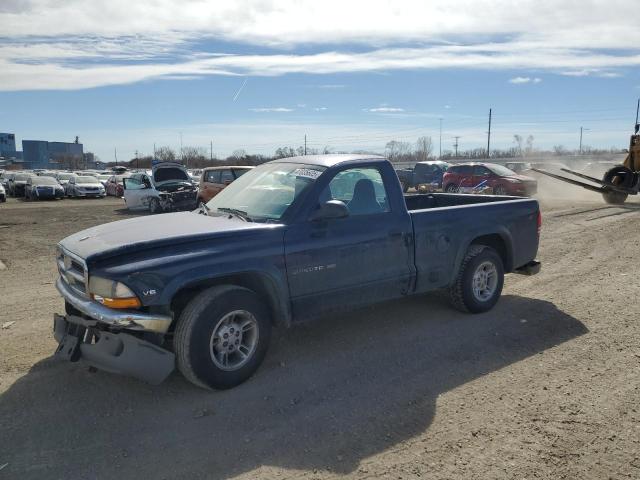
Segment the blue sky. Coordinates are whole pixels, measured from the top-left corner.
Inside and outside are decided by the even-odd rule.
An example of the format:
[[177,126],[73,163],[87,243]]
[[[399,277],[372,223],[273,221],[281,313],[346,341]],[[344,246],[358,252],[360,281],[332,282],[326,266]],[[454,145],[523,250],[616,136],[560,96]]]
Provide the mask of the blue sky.
[[632,1],[538,2],[467,1],[427,2],[310,2],[268,1],[239,3],[175,2],[159,0],[151,7],[141,3],[131,8],[127,2],[55,2],[51,0],[9,1],[0,8],[0,24],[9,26],[0,41],[0,131],[15,132],[18,139],[72,140],[77,134],[87,149],[110,161],[116,148],[120,160],[152,152],[154,143],[179,149],[181,136],[184,145],[204,147],[222,157],[241,147],[249,152],[271,154],[279,146],[299,146],[307,133],[310,147],[343,150],[363,149],[381,151],[390,139],[414,142],[420,135],[432,136],[437,151],[440,117],[443,122],[443,150],[452,150],[453,136],[460,136],[460,149],[485,146],[488,109],[493,108],[492,145],[501,149],[513,146],[513,135],[534,136],[536,148],[551,148],[554,144],[577,149],[580,126],[585,127],[584,144],[596,147],[625,147],[633,125],[636,98],[640,95],[640,34],[631,14],[636,9]]

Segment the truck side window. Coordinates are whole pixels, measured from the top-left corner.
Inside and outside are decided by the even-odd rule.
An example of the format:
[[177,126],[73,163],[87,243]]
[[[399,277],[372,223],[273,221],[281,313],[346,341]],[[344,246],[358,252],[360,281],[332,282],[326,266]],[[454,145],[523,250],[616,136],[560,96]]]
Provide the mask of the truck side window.
[[234,179],[234,177],[231,171],[226,169],[221,171],[221,176],[220,183],[232,182]]
[[325,201],[333,199],[343,201],[349,209],[351,215],[365,215],[389,212],[390,210],[387,195],[380,172],[375,168],[354,168],[341,171],[333,178],[325,191],[321,196],[320,201]]
[[208,171],[207,174],[205,181],[209,183],[221,183],[220,180],[220,170],[211,170],[213,171]]

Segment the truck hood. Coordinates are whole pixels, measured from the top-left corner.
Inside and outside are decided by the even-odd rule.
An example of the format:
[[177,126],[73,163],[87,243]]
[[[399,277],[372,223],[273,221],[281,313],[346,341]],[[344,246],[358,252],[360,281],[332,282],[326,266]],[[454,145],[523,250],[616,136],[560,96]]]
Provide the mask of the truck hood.
[[279,225],[271,224],[244,222],[243,220],[224,216],[212,217],[189,212],[178,212],[159,215],[147,216],[113,222],[86,229],[63,239],[60,243],[62,247],[86,260],[90,260],[97,256],[109,256],[126,251],[157,247],[168,244],[173,245],[217,237],[231,236],[244,232],[266,229],[272,229]]

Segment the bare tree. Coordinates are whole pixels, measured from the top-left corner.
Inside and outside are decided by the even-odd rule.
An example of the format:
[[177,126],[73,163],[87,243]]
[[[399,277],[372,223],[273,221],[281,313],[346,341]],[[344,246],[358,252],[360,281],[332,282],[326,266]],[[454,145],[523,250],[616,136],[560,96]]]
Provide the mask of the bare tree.
[[242,160],[247,157],[247,152],[243,149],[237,149],[233,151],[231,156],[236,160]]
[[404,156],[410,153],[411,145],[407,142],[392,140],[385,145],[385,151],[387,158],[391,161],[398,161]]
[[176,154],[174,150],[167,146],[163,146],[158,148],[155,153],[155,157],[162,162],[176,162]]
[[533,135],[529,135],[526,140],[526,154],[529,155],[533,152],[533,145],[534,137]]
[[516,143],[516,152],[518,156],[521,156],[523,151],[523,138],[521,135],[515,134],[514,137],[514,143]]
[[433,146],[431,137],[427,136],[422,136],[417,139],[415,151],[416,155],[418,161],[424,161],[428,160],[431,156],[433,150]]

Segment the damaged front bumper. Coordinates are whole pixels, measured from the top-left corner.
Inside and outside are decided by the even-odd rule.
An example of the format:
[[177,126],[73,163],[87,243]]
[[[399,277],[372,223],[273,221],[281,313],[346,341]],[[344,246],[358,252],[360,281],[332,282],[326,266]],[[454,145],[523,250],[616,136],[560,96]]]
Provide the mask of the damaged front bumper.
[[56,287],[71,309],[67,315],[54,314],[54,336],[59,344],[55,355],[64,357],[71,361],[77,361],[81,358],[90,365],[99,369],[136,378],[152,384],[159,384],[174,370],[175,358],[173,353],[141,337],[156,337],[166,333],[172,321],[172,316],[131,310],[115,310],[100,304],[79,293],[60,278],[56,281]]
[[134,310],[117,310],[109,308],[77,293],[77,292],[59,277],[55,286],[66,302],[85,315],[91,318],[112,326],[120,327],[135,330],[148,331],[158,333],[166,333],[172,321],[172,316],[166,315],[136,311]]
[[99,322],[73,315],[64,315],[54,314],[54,336],[59,344],[55,354],[74,362],[81,358],[93,367],[110,372],[124,375],[139,379],[151,384],[156,385],[164,381],[173,370],[175,365],[175,358],[174,354],[150,342],[146,341],[131,334],[122,332],[110,332],[97,328]]

